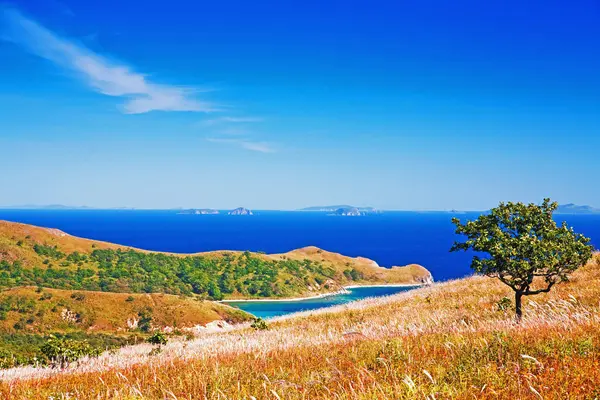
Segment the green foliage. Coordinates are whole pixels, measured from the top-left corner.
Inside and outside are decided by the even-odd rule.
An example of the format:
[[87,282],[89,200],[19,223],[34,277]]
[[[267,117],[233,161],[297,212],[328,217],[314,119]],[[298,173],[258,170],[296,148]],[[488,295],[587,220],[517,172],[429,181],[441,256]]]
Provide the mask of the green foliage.
[[128,302],[132,302],[136,299],[134,297],[130,295],[130,296],[127,297],[125,301]]
[[47,336],[29,333],[0,333],[0,368],[7,368],[24,365],[46,364],[51,361],[39,349],[45,345],[49,338],[69,339],[73,341],[81,342],[85,341],[91,346],[99,352],[141,342],[141,338],[136,335],[122,336],[103,334],[90,334],[80,331],[65,334],[57,333]]
[[98,349],[93,347],[86,340],[79,341],[51,336],[40,348],[41,353],[55,366],[63,367],[72,362],[76,361],[85,356],[96,357],[102,352]]
[[58,246],[51,246],[47,245],[35,244],[34,246],[34,250],[38,255],[48,257],[48,258],[59,259],[63,258],[65,256],[64,253],[60,252],[57,247]]
[[153,309],[150,307],[145,307],[139,311],[138,314],[139,319],[138,324],[138,329],[143,332],[147,332],[151,331],[152,327],[153,317]]
[[79,301],[83,301],[86,297],[85,294],[78,292],[74,292],[76,293],[72,293],[70,297],[75,300]]
[[24,296],[6,296],[0,300],[0,311],[6,311],[4,312],[14,311],[23,314],[31,314],[35,309],[35,300]]
[[265,330],[269,329],[268,323],[264,320],[261,318],[256,318],[252,323],[250,326],[256,330]]
[[[568,275],[591,259],[592,255],[592,248],[589,244],[590,239],[576,233],[563,222],[561,226],[557,226],[551,215],[559,205],[546,198],[541,205],[517,203],[501,203],[488,214],[479,216],[476,220],[463,223],[455,217],[452,221],[456,226],[456,233],[464,235],[467,239],[463,242],[455,242],[450,251],[473,250],[478,253],[473,257],[471,268],[477,272],[492,277],[496,277],[515,291],[517,317],[521,316],[521,296],[547,292],[556,284],[568,280]],[[486,252],[488,257],[480,256]]]
[[25,329],[26,325],[26,319],[24,318],[20,318],[13,326],[13,328],[16,330],[21,330]]
[[[207,256],[195,256],[181,257],[158,253],[145,253],[133,250],[94,249],[91,254],[85,255],[75,252],[65,256],[55,247],[38,244],[34,246],[37,253],[46,257],[42,266],[24,269],[20,262],[0,261],[0,288],[31,285],[70,290],[84,290],[114,292],[163,293],[188,296],[194,294],[213,300],[222,300],[227,294],[238,293],[245,296],[267,297],[276,296],[290,296],[304,291],[308,283],[325,281],[336,276],[335,270],[320,263],[309,260],[270,260],[245,252],[241,254],[224,253],[221,257]],[[351,279],[359,279],[358,272],[350,269]]]
[[349,279],[356,281],[363,279],[364,275],[363,273],[353,268],[349,269],[347,269],[343,272],[346,278]]
[[39,299],[39,300],[43,301],[45,300],[49,300],[53,297],[51,293],[47,292],[43,292]]
[[147,342],[152,344],[161,346],[166,344],[168,340],[165,334],[161,332],[156,332],[146,339]]
[[508,310],[512,307],[512,301],[507,297],[503,297],[503,298],[499,300],[496,304],[499,311],[503,311]]
[[162,353],[162,347],[160,346],[156,346],[158,347],[155,347],[147,354],[152,357],[152,356],[156,356]]
[[74,252],[70,254],[66,257],[67,262],[76,263],[87,261],[88,257],[85,255],[78,252]]

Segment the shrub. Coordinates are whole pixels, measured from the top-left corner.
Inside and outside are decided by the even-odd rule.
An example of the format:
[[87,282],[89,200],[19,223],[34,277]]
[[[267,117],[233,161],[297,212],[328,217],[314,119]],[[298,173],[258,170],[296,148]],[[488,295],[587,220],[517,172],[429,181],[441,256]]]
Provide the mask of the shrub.
[[510,310],[512,307],[512,300],[505,296],[497,302],[497,309],[500,311]]
[[26,324],[26,322],[24,318],[22,318],[14,324],[13,327],[16,330],[21,330],[25,328]]
[[51,299],[53,295],[51,293],[45,292],[40,296],[39,300],[47,300]]
[[143,332],[149,332],[152,328],[153,316],[153,312],[152,308],[148,307],[144,308],[138,312],[139,320],[138,325],[138,329],[142,331]]
[[152,344],[161,346],[166,344],[168,340],[165,334],[161,332],[155,332],[154,334],[150,336],[147,340],[147,342]]
[[160,346],[152,349],[148,354],[150,356],[155,356],[161,353],[162,352],[162,348]]
[[254,328],[256,330],[265,330],[269,329],[268,323],[264,320],[261,318],[257,318],[252,322],[251,327]]
[[136,299],[134,297],[130,295],[130,296],[127,297],[125,301],[128,302],[132,302]]
[[76,292],[70,295],[71,298],[76,300],[78,301],[82,301],[86,298],[85,294],[78,292]]
[[36,244],[34,246],[34,250],[38,255],[56,259],[60,259],[64,257],[66,255],[65,254],[58,250],[57,246],[53,246]]
[[69,363],[76,361],[85,356],[94,357],[98,356],[101,353],[99,349],[92,347],[86,340],[80,341],[69,339],[59,338],[52,336],[40,347],[41,353],[50,361],[52,365],[63,368]]

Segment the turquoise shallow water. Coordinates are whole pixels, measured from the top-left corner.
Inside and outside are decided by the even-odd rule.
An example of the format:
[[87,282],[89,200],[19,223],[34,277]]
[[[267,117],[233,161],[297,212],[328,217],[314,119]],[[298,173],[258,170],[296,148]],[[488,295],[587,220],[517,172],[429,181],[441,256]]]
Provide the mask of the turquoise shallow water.
[[261,318],[270,318],[289,314],[302,311],[314,310],[346,303],[371,297],[377,297],[386,296],[414,289],[416,287],[398,287],[389,286],[385,287],[364,287],[348,289],[349,293],[330,296],[326,297],[296,301],[275,301],[253,302],[229,302],[227,304],[241,309]]

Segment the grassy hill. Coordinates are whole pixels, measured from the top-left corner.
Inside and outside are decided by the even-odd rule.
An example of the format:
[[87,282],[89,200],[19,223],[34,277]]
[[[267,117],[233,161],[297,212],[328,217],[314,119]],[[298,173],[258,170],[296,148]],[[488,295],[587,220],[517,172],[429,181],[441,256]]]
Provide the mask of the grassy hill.
[[298,297],[339,290],[342,285],[378,283],[423,283],[431,278],[426,268],[416,265],[386,269],[367,259],[352,258],[310,247],[283,254],[271,255],[245,252],[221,251],[186,255],[146,251],[118,245],[75,237],[58,230],[0,221],[0,367],[33,363],[49,334],[80,340],[87,340],[99,349],[113,348],[138,342],[155,329],[184,331],[216,321],[238,323],[251,319],[250,315],[239,310],[210,300],[276,297]]
[[524,319],[521,324],[514,323],[514,311],[505,305],[504,297],[513,295],[509,288],[492,278],[475,277],[443,283],[386,298],[367,300],[314,313],[282,318],[271,323],[268,330],[253,330],[246,325],[232,331],[169,343],[159,355],[152,355],[150,344],[127,347],[65,370],[33,368],[12,369],[0,372],[0,394],[15,399],[69,396],[81,399],[111,398],[178,399],[198,398],[213,399],[296,399],[319,398],[357,399],[581,399],[597,399],[600,395],[600,261],[596,259],[573,274],[570,282],[556,286],[550,293],[526,298]]
[[80,330],[91,332],[119,332],[131,330],[138,327],[141,316],[150,317],[152,326],[161,328],[170,327],[175,329],[188,328],[218,320],[224,320],[230,323],[237,323],[250,319],[249,315],[242,311],[217,302],[199,300],[194,298],[162,294],[133,294],[86,291],[74,291],[54,289],[42,289],[31,287],[17,287],[0,292],[0,333],[39,333]]
[[283,254],[273,255],[246,252],[222,251],[185,255],[145,251],[124,246],[74,237],[61,231],[4,221],[0,221],[0,287],[37,286],[73,290],[85,290],[124,293],[164,293],[180,295],[197,295],[216,300],[225,298],[296,297],[334,291],[347,284],[400,283],[411,284],[429,282],[432,276],[426,269],[418,265],[413,265],[388,269],[380,267],[373,261],[362,258],[352,258],[310,247]]
[[211,328],[206,328],[219,321],[234,324],[253,319],[252,316],[240,310],[212,301],[203,301],[194,298],[162,294],[132,294],[65,290],[28,287],[20,287],[3,290],[0,294],[0,368],[23,364],[35,364],[35,358],[40,358],[40,348],[51,335],[81,341],[88,341],[93,347],[101,350],[110,349],[141,342],[154,330],[183,334],[194,334]]

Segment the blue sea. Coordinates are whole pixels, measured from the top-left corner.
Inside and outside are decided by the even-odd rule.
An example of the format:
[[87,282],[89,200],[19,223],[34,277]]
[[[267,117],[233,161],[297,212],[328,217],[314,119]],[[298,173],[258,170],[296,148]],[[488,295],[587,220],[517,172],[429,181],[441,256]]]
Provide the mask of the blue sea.
[[[429,269],[437,281],[459,278],[471,273],[469,266],[471,255],[463,253],[450,253],[449,249],[456,238],[451,220],[454,214],[439,212],[388,212],[358,217],[344,217],[315,212],[256,211],[254,216],[204,215],[184,215],[172,210],[156,211],[126,210],[0,210],[0,219],[60,229],[72,235],[126,245],[149,250],[188,253],[215,250],[243,250],[279,253],[306,246],[312,245],[349,256],[362,256],[375,260],[379,265],[388,267],[417,263]],[[565,220],[579,232],[591,238],[595,247],[600,248],[600,215],[556,215],[558,221]],[[460,219],[477,218],[477,213],[457,214]]]
[[[441,212],[389,212],[358,217],[344,217],[315,212],[256,211],[254,216],[206,215],[184,215],[172,210],[153,211],[129,210],[0,210],[0,219],[60,229],[72,235],[126,245],[149,250],[188,253],[215,250],[243,250],[279,253],[311,245],[349,256],[362,256],[375,260],[381,267],[417,263],[429,268],[436,282],[463,277],[470,274],[470,253],[449,253],[452,242],[457,239],[451,219],[453,214]],[[368,297],[392,294],[406,288],[388,288],[382,291],[377,288],[353,290],[350,294],[300,302],[246,303],[238,306],[259,316],[268,317],[301,310],[312,309]],[[565,220],[579,232],[591,238],[595,247],[600,248],[600,215],[556,215],[557,222]],[[461,219],[477,218],[478,213],[456,214]]]

